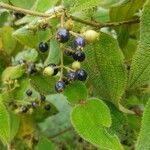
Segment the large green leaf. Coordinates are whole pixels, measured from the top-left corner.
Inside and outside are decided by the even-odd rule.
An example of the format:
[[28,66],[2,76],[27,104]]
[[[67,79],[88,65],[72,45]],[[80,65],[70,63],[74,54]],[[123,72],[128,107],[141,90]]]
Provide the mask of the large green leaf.
[[45,61],[45,65],[47,65],[51,63],[58,64],[60,60],[60,47],[59,42],[53,39],[52,41],[51,39],[50,45],[50,49],[47,59]]
[[58,79],[55,77],[51,77],[45,76],[41,74],[39,74],[39,73],[35,75],[30,77],[31,81],[30,82],[34,89],[38,92],[45,95],[48,95],[55,92],[55,90],[54,86],[56,82]]
[[98,99],[92,98],[82,104],[75,106],[72,112],[71,117],[72,123],[76,131],[79,133],[81,137],[90,142],[98,147],[103,149],[114,150],[123,150],[123,148],[120,143],[116,135],[112,135],[108,133],[105,127],[110,127],[111,125],[111,118],[109,109],[105,104],[104,102]]
[[136,147],[136,150],[149,150],[150,148],[149,136],[150,134],[150,126],[149,128],[150,122],[150,100],[149,100],[145,108],[144,114],[143,117],[141,129],[140,133]]
[[72,104],[77,104],[81,102],[86,100],[87,98],[87,94],[88,96],[87,90],[85,84],[84,84],[81,82],[77,82],[79,81],[72,83],[66,87],[63,93],[67,98],[68,101]]
[[[141,9],[145,1],[145,0],[127,0],[123,1],[124,2],[118,4],[118,5],[113,6],[110,10],[110,20],[115,22],[116,21],[123,21],[131,19],[134,17],[136,12],[140,9]],[[121,48],[125,47],[126,43],[127,44],[130,34],[130,30],[133,25],[135,27],[133,28],[132,29],[132,33],[134,28],[135,31],[138,31],[135,29],[139,29],[134,25],[128,24],[130,25],[124,25],[120,27],[115,28],[116,32],[117,30],[119,44],[121,47]]]
[[117,41],[112,37],[111,36],[104,33],[101,33],[98,41],[97,41],[93,44],[89,44],[89,45],[85,51],[86,53],[87,58],[85,62],[84,61],[84,66],[85,68],[89,74],[89,83],[94,86],[93,87],[98,95],[103,98],[109,101],[111,101],[115,104],[119,104],[118,103],[125,90],[126,82],[126,78],[127,78],[125,66],[123,60],[123,56],[121,51],[119,48]]
[[129,84],[130,87],[134,87],[146,84],[147,83],[150,81],[150,39],[149,41],[150,33],[150,0],[148,0],[144,7],[143,13],[141,19],[140,36],[140,40],[138,48],[133,58],[132,64],[131,66],[131,70]]
[[3,143],[4,144],[8,144],[12,141],[16,134],[18,130],[20,121],[17,115],[11,112],[8,112],[7,109],[3,103],[3,100],[0,94],[0,139]]

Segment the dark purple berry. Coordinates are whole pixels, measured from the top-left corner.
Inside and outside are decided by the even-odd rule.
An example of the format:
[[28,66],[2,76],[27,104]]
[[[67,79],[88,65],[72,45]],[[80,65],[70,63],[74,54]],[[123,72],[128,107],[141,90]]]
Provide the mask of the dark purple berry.
[[74,47],[76,48],[81,47],[85,47],[86,43],[84,38],[80,37],[76,37],[74,41]]
[[62,81],[58,81],[57,83],[56,81],[55,88],[55,89],[58,93],[63,92],[63,91],[65,87],[65,83]]
[[44,53],[45,52],[49,49],[49,47],[47,43],[42,42],[39,44],[39,48],[40,52]]
[[64,28],[60,28],[57,33],[57,38],[59,42],[63,43],[67,42],[70,38],[70,34],[68,30]]
[[22,112],[25,113],[27,113],[29,109],[28,106],[23,106],[22,108]]
[[81,62],[85,60],[85,53],[83,51],[79,50],[78,49],[75,53],[74,52],[72,56],[74,60],[79,61]]
[[32,94],[32,90],[30,89],[29,88],[26,92],[27,97],[28,96],[31,96]]
[[[54,71],[53,76],[55,76],[58,72],[58,68],[55,68]],[[50,64],[47,66],[52,67],[53,67],[53,68],[57,66],[54,64]]]
[[76,71],[77,75],[77,79],[81,81],[85,81],[87,78],[87,72],[83,69],[79,69]]
[[47,111],[49,111],[51,108],[50,104],[48,104],[44,106],[44,109]]
[[42,102],[46,100],[46,97],[45,96],[41,94],[40,97],[40,99]]
[[71,72],[68,73],[67,76],[68,81],[72,81],[76,80],[77,76],[76,72],[71,71]]

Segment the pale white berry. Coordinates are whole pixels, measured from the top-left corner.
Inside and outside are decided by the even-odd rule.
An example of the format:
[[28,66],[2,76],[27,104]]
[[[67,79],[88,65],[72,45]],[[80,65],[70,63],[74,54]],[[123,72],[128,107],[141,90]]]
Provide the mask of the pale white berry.
[[81,65],[80,62],[76,61],[75,60],[72,64],[72,68],[76,70],[79,69],[80,69]]
[[44,75],[47,76],[52,76],[54,72],[54,69],[51,67],[46,67],[43,72]]
[[99,35],[100,34],[93,30],[88,30],[84,32],[83,35],[86,41],[88,42],[92,42],[98,39]]

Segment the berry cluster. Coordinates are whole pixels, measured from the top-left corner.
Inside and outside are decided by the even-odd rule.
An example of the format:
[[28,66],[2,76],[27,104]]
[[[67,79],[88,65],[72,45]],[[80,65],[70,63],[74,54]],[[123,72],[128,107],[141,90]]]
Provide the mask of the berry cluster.
[[40,100],[36,100],[31,97],[33,93],[34,92],[30,89],[29,88],[26,92],[27,98],[29,100],[24,101],[27,103],[20,106],[19,104],[18,106],[16,107],[18,108],[18,107],[19,105],[19,107],[20,108],[22,109],[18,109],[17,110],[16,112],[18,112],[18,111],[24,113],[31,112],[39,107],[43,107],[45,110],[46,111],[50,111],[51,107],[51,106],[50,104],[46,102],[46,98],[45,96],[40,94]]
[[[65,49],[63,50],[65,55],[72,57],[75,61],[72,64],[72,68],[67,67],[63,66],[57,66],[54,64],[50,64],[44,68],[43,74],[46,75],[50,76],[54,76],[58,74],[59,68],[63,67],[64,68],[68,71],[67,74],[63,75],[60,79],[60,80],[56,82],[55,87],[56,92],[61,93],[59,92],[63,92],[63,91],[68,84],[76,80],[83,81],[85,81],[87,78],[87,72],[83,69],[79,68],[81,67],[80,62],[82,62],[84,61],[86,57],[84,52],[83,50],[84,46],[85,48],[86,42],[84,38],[80,36],[76,36],[74,40],[74,50],[70,49]],[[65,43],[69,41],[70,37],[70,33],[67,29],[63,28],[60,28],[57,33],[57,35],[56,37],[59,42],[64,44]]]

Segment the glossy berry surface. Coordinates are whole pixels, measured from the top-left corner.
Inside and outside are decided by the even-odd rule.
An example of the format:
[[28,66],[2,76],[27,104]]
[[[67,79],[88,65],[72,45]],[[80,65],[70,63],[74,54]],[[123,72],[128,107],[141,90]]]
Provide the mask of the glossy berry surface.
[[86,43],[84,38],[80,37],[76,37],[74,41],[74,47],[76,48],[81,47],[85,47]]
[[59,42],[63,43],[67,42],[70,38],[70,34],[68,30],[64,28],[60,28],[57,33],[57,38]]
[[44,109],[47,111],[49,111],[51,108],[50,104],[48,104],[44,106]]
[[83,69],[79,69],[76,71],[77,75],[77,79],[81,81],[85,81],[87,78],[87,72]]
[[[58,72],[58,68],[55,68],[54,71],[53,75],[51,76],[55,76]],[[52,67],[52,68],[56,67],[56,65],[54,64],[49,64],[48,67]]]
[[27,97],[28,96],[31,96],[32,94],[32,90],[28,89],[26,92]]
[[83,51],[79,50],[78,49],[75,53],[74,52],[72,56],[74,60],[79,61],[81,62],[85,60],[85,53]]
[[27,113],[29,109],[27,106],[23,106],[22,108],[22,112],[25,113]]
[[63,92],[63,91],[65,87],[65,83],[62,81],[58,81],[57,83],[56,81],[55,88],[55,89],[58,93]]
[[39,44],[39,48],[40,52],[44,53],[45,52],[49,49],[49,47],[47,43],[42,42]]
[[72,81],[76,80],[77,77],[76,72],[71,71],[71,72],[68,73],[67,76],[68,81]]

